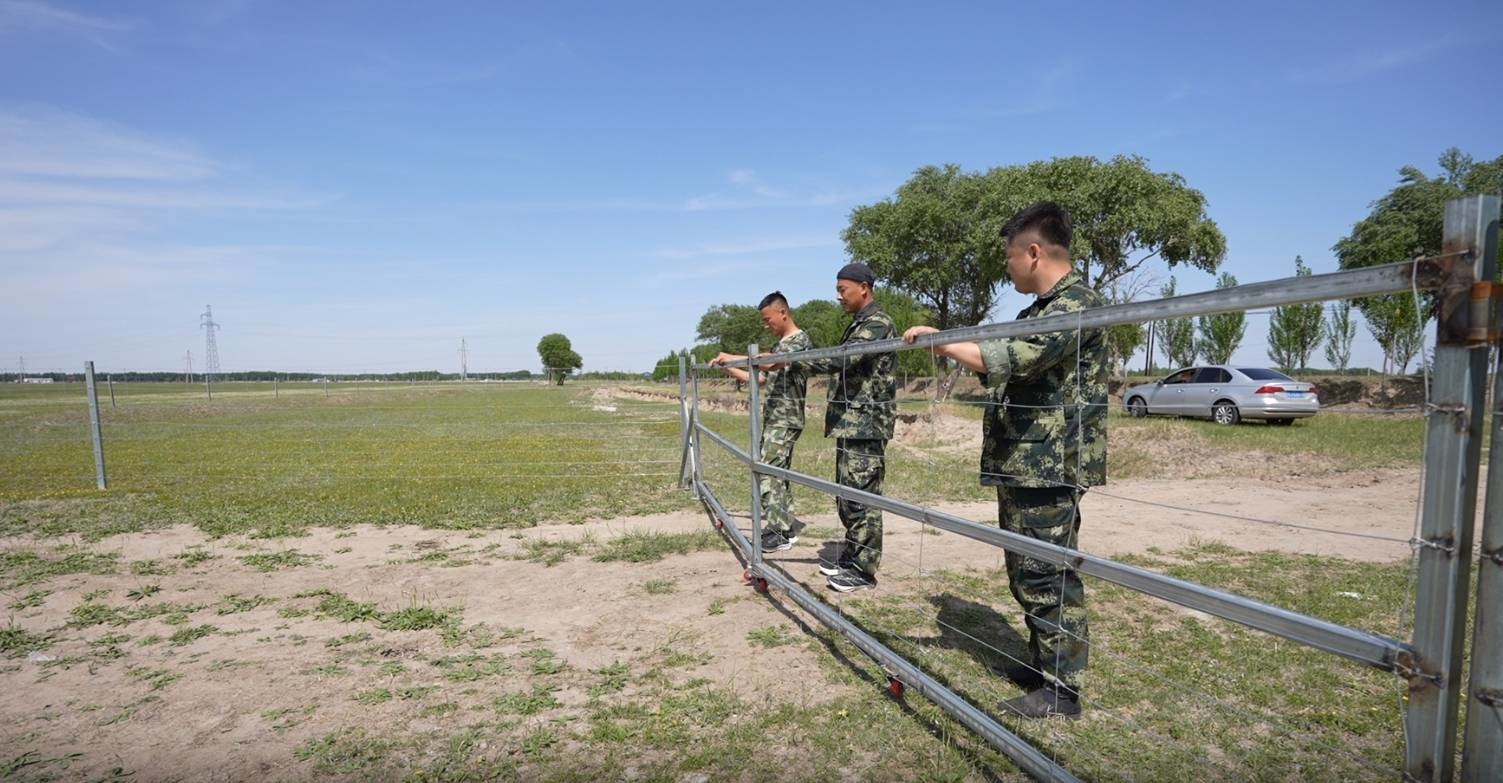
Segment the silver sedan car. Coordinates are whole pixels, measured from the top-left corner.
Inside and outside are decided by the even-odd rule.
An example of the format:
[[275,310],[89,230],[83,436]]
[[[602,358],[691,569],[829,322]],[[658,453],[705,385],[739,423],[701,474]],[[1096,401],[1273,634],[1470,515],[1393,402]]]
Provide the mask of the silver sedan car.
[[1290,425],[1296,419],[1315,415],[1320,409],[1317,386],[1297,381],[1275,370],[1262,368],[1210,365],[1181,369],[1156,382],[1129,387],[1122,398],[1129,414],[1138,417],[1150,415],[1170,415],[1212,419],[1220,424],[1233,425],[1244,419],[1261,419],[1272,425]]

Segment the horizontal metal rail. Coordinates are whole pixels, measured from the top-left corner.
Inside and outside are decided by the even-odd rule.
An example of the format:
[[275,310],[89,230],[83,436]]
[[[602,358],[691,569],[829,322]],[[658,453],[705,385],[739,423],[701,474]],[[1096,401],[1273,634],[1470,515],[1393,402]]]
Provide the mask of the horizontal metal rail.
[[1405,673],[1413,662],[1413,648],[1403,642],[1314,618],[1274,606],[1079,551],[1047,543],[955,516],[754,461],[747,453],[701,423],[698,430],[756,472],[807,486],[823,493],[874,507],[945,530],[1127,587],[1134,590],[1384,670]]
[[[1150,301],[1125,303],[1033,319],[1001,322],[953,329],[924,336],[909,344],[898,338],[828,347],[728,362],[723,366],[732,367],[838,358],[901,350],[1087,328],[1099,328],[1119,324],[1181,318],[1275,306],[1407,292],[1414,288],[1425,290],[1439,288],[1444,280],[1444,266],[1431,258],[1317,275],[1286,278]],[[696,364],[695,369],[719,369],[706,364]]]
[[[838,612],[806,591],[799,583],[773,568],[753,565],[752,573],[786,593],[795,603],[841,635],[874,660],[906,688],[912,688],[989,742],[1025,771],[1040,780],[1063,783],[1079,783],[1078,779],[1026,741],[1011,732],[992,717],[952,691],[857,626]],[[697,478],[694,483],[700,497],[719,519],[724,530],[744,555],[750,553],[750,545],[710,488]]]

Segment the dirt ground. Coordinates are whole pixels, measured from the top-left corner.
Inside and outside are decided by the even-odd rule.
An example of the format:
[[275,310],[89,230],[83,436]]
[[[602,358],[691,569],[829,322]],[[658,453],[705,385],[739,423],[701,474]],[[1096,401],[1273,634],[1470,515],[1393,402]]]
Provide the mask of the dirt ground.
[[[368,526],[283,540],[209,539],[196,529],[182,527],[111,538],[86,547],[119,555],[120,575],[63,575],[7,592],[7,605],[36,589],[50,590],[37,605],[11,611],[12,626],[53,637],[50,647],[0,664],[0,762],[20,758],[55,761],[80,752],[65,768],[36,766],[69,779],[96,779],[117,770],[134,771],[138,780],[304,779],[313,773],[295,749],[340,727],[392,725],[410,734],[440,736],[514,686],[503,675],[458,687],[433,662],[456,654],[436,632],[406,633],[319,616],[312,591],[331,590],[386,609],[421,606],[461,609],[464,625],[513,630],[458,651],[519,659],[543,648],[581,674],[624,661],[636,668],[687,650],[694,654],[685,676],[704,678],[760,703],[786,698],[807,705],[839,692],[831,688],[777,688],[769,679],[820,680],[818,653],[801,644],[758,649],[753,667],[746,634],[769,625],[800,633],[790,616],[743,585],[740,567],[727,549],[695,552],[649,563],[595,562],[585,553],[551,565],[519,558],[540,541],[608,541],[630,530],[689,532],[709,527],[700,512],[482,533]],[[1417,473],[1397,470],[1304,478],[1297,484],[1276,480],[1127,481],[1092,492],[1084,502],[1083,550],[1109,555],[1179,548],[1194,541],[1220,541],[1242,549],[1317,553],[1378,562],[1408,557],[1407,545],[1173,510],[1164,504],[1406,540],[1412,531]],[[888,516],[884,578],[898,581],[934,569],[996,568],[1000,552],[955,534],[922,534],[918,524]],[[146,618],[120,627],[78,624],[74,609],[92,599],[130,609],[129,592],[151,582],[161,591],[135,606],[163,600],[185,605],[189,619]],[[843,599],[823,589],[815,571],[820,542],[807,535],[794,550],[777,556],[793,575],[837,603]],[[318,559],[300,566],[262,573],[238,558],[292,548]],[[366,705],[359,697],[385,685],[406,685],[420,696]],[[983,522],[995,518],[990,503],[945,505],[943,510]],[[271,602],[225,615],[216,611],[227,595],[264,597]],[[178,645],[149,638],[209,624],[213,632]],[[3,549],[54,553],[58,541],[0,540]],[[583,702],[586,685],[565,680],[554,695],[563,704]],[[169,564],[159,573],[135,576],[127,565],[140,560]],[[807,514],[811,525],[838,528],[834,513]],[[218,557],[189,565],[179,556],[194,550]],[[454,705],[458,716],[430,708],[435,698]],[[348,644],[339,641],[363,630],[371,635]]]

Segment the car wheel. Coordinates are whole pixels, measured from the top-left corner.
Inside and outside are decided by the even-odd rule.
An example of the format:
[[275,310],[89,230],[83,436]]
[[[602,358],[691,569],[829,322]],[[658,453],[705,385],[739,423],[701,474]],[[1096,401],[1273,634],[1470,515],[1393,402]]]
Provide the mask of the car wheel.
[[1213,418],[1216,423],[1224,425],[1234,425],[1240,422],[1240,412],[1234,403],[1227,401],[1220,401],[1213,406],[1212,410]]
[[1148,416],[1148,410],[1145,401],[1140,397],[1132,397],[1127,404],[1128,414],[1135,418],[1142,418]]

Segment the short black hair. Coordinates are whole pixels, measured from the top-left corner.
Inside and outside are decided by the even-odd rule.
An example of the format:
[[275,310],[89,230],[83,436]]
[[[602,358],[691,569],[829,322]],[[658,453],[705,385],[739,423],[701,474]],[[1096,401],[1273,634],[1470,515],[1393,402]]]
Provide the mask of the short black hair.
[[773,305],[781,305],[784,309],[788,309],[788,302],[785,296],[779,291],[774,291],[763,298],[758,306],[758,311]]
[[1072,219],[1068,211],[1056,203],[1048,201],[1041,201],[1028,206],[1011,218],[1003,228],[1001,233],[1009,241],[1023,234],[1031,232],[1037,233],[1045,243],[1059,246],[1068,250],[1071,244],[1073,233]]

